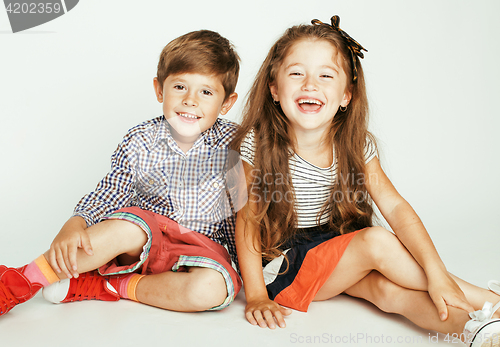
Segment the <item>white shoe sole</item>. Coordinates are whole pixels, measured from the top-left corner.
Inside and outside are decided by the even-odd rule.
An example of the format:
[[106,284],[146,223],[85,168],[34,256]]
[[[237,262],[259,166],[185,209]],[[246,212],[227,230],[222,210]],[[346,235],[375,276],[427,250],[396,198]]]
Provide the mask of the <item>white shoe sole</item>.
[[470,344],[470,347],[500,347],[500,319],[496,319],[489,322],[480,329],[476,334]]

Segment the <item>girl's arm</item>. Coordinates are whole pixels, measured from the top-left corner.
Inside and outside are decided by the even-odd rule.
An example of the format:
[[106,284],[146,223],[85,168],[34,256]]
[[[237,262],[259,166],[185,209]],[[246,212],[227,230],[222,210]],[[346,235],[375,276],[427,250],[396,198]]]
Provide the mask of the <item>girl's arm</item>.
[[438,254],[432,241],[420,219],[408,202],[399,194],[380,166],[379,160],[376,156],[366,166],[366,186],[370,195],[384,217],[400,240],[427,274],[428,283],[428,292],[437,308],[441,319],[447,319],[448,314],[446,305],[454,306],[472,313],[473,309],[456,283],[451,277]]
[[[289,315],[291,310],[282,307],[275,302],[269,299],[263,276],[260,240],[256,235],[256,231],[251,222],[247,220],[247,212],[255,206],[250,195],[247,203],[243,209],[238,212],[236,222],[236,228],[235,235],[238,260],[243,281],[247,304],[245,310],[246,319],[252,324],[275,329],[275,320],[281,328],[285,328],[285,323],[283,315]],[[249,178],[251,169],[250,165],[245,162],[243,164],[246,177]]]

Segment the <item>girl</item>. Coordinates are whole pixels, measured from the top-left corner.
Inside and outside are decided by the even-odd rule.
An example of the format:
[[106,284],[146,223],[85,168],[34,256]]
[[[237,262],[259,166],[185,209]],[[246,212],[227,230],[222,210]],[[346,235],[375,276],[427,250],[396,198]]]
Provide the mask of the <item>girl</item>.
[[[364,48],[339,28],[339,16],[333,16],[331,26],[314,19],[311,25],[293,26],[274,44],[262,66],[251,89],[245,109],[241,128],[234,141],[234,147],[240,151],[243,160],[249,200],[237,216],[236,233],[237,252],[247,300],[246,318],[252,324],[270,328],[285,327],[283,316],[292,312],[281,305],[305,312],[311,301],[325,300],[342,293],[368,300],[384,311],[401,314],[423,328],[459,335],[463,341],[476,346],[487,340],[487,345],[499,346],[500,321],[499,304],[500,287],[498,282],[490,281],[490,291],[476,287],[448,273],[421,221],[408,203],[400,196],[380,166],[374,138],[367,130],[368,109],[363,72],[360,62]],[[373,200],[396,234],[372,225]]]

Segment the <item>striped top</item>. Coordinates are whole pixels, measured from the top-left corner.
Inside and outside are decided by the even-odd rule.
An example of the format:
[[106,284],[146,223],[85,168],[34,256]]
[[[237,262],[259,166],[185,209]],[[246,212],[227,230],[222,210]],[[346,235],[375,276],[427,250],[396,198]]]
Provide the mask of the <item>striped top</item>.
[[[337,178],[337,165],[336,160],[329,168],[323,168],[313,165],[295,153],[290,158],[289,164],[291,179],[295,192],[296,202],[295,206],[298,220],[297,228],[306,228],[313,227],[318,225],[317,218],[322,206],[328,199],[332,191],[335,182]],[[253,166],[255,153],[255,138],[253,130],[247,134],[240,147],[241,159]],[[374,143],[368,138],[365,150],[365,161],[367,163],[377,155]],[[324,224],[328,222],[329,214],[328,211],[320,217],[319,224]],[[347,177],[347,179],[359,179],[360,177]],[[271,196],[274,201],[281,197]],[[334,200],[342,198],[339,196],[334,196]]]

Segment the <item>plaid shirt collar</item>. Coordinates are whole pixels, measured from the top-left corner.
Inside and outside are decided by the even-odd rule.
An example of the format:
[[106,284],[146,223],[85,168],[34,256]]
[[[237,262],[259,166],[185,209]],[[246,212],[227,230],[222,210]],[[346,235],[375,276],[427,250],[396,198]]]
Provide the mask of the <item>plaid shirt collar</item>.
[[[203,143],[209,146],[213,149],[217,149],[220,144],[220,139],[224,137],[221,128],[220,121],[218,117],[213,126],[208,129],[201,134],[195,142],[191,148],[197,148]],[[157,129],[157,131],[154,142],[155,145],[161,141],[166,141],[172,149],[182,152],[173,138],[170,131],[170,126],[164,115],[162,116],[160,125]]]

